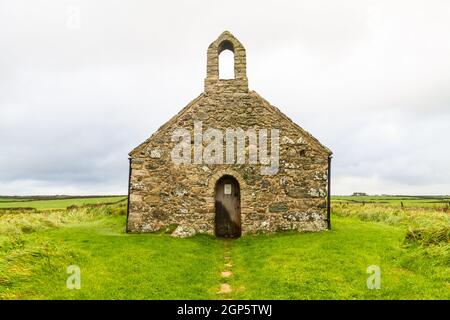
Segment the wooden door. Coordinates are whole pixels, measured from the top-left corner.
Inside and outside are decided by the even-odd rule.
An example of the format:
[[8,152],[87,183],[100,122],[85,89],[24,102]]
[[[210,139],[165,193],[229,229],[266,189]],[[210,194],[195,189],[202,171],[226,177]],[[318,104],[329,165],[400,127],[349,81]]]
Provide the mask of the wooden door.
[[231,176],[225,176],[217,181],[215,189],[215,232],[217,237],[230,237],[235,238],[241,235],[240,199],[240,191],[239,184],[236,179]]

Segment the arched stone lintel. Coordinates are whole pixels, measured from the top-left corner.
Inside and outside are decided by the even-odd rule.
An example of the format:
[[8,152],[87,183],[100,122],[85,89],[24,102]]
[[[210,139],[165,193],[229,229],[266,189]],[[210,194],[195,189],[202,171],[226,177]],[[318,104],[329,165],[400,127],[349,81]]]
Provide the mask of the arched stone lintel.
[[214,195],[214,189],[216,184],[219,179],[226,175],[227,175],[231,176],[237,180],[240,186],[241,192],[241,198],[242,196],[242,190],[245,189],[246,185],[245,181],[240,174],[236,171],[232,169],[226,169],[217,171],[209,178],[208,183],[208,188]]

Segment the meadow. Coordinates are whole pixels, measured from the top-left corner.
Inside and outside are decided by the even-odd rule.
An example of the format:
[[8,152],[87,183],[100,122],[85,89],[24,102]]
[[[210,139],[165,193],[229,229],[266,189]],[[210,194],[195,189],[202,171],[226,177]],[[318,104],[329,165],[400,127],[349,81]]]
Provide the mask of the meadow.
[[[261,235],[244,236],[236,240],[221,240],[205,234],[183,239],[173,238],[163,231],[151,234],[125,234],[126,204],[125,197],[111,199],[107,197],[102,200],[91,198],[30,200],[37,210],[21,209],[12,201],[0,211],[0,299],[267,299],[450,299],[450,218],[445,199],[439,204],[419,205],[413,199],[409,202],[402,197],[403,207],[396,198],[381,204],[378,198],[361,201],[352,197],[335,197],[332,206],[332,230],[319,233],[304,233],[286,232],[273,235]],[[68,265],[78,265],[81,271],[81,289],[68,289],[66,285]],[[367,289],[367,267],[375,264],[381,268],[381,289]],[[232,275],[223,279],[221,273],[226,265]],[[224,282],[230,285],[231,292],[219,291]]]
[[0,197],[0,209],[18,209],[39,210],[44,209],[48,210],[53,209],[65,209],[69,206],[81,206],[91,204],[111,204],[126,200],[127,196],[109,196],[107,197],[103,196],[81,197],[55,196],[46,196],[24,197]]
[[448,208],[450,205],[450,196],[411,196],[403,195],[395,196],[381,195],[376,196],[333,196],[333,202],[336,203],[373,204],[396,206],[405,207],[418,207],[435,208],[439,209],[444,208]]

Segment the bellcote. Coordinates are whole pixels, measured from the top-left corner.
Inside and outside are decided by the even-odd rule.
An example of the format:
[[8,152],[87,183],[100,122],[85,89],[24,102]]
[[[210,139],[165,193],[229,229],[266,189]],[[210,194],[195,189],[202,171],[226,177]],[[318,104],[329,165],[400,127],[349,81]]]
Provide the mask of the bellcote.
[[[246,73],[246,54],[245,49],[241,43],[229,32],[225,31],[213,42],[209,45],[207,53],[207,73],[205,81],[205,93],[212,92],[218,93],[223,92],[229,93],[240,92],[248,92],[248,81]],[[234,79],[219,79],[219,54],[225,50],[229,50],[233,52],[234,56]]]

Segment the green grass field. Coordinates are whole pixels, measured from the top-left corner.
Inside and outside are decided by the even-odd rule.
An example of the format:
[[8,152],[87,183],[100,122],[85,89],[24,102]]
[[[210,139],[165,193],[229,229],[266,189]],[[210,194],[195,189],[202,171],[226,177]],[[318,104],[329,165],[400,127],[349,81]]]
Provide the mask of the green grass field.
[[450,206],[450,196],[332,196],[333,201],[336,203],[370,203],[384,205],[394,206],[398,206],[411,207],[434,207],[439,208],[446,207]]
[[[244,236],[236,240],[227,241],[204,235],[183,239],[175,239],[164,233],[133,235],[124,233],[126,206],[126,201],[112,205],[79,207],[68,210],[42,210],[37,212],[15,211],[0,211],[0,299],[282,299],[450,299],[450,277],[449,214],[443,210],[413,208],[409,211],[400,209],[394,204],[388,207],[384,204],[337,203],[333,204],[332,231],[300,234],[291,232],[268,235]],[[81,290],[71,290],[66,287],[68,265],[79,265],[81,272]],[[381,267],[381,290],[367,290],[366,282],[369,275],[366,270],[371,264]],[[228,260],[233,275],[225,280],[220,274]],[[225,294],[219,293],[220,284],[225,282],[231,284],[232,292]]]
[[17,208],[34,208],[38,210],[51,209],[64,209],[72,205],[81,206],[89,204],[93,204],[112,203],[125,200],[128,197],[124,196],[115,196],[99,197],[75,198],[53,199],[52,198],[48,199],[45,197],[36,199],[27,197],[22,198],[0,197],[0,209]]

